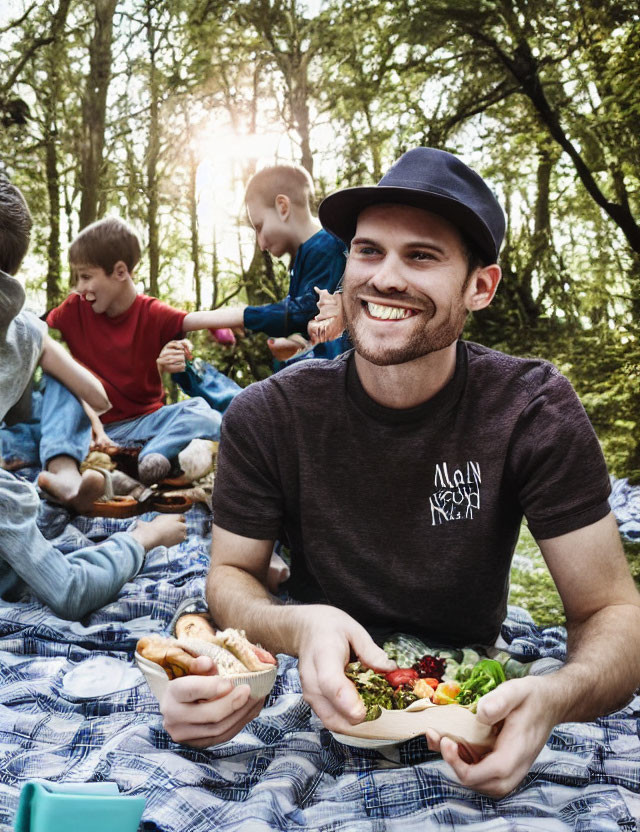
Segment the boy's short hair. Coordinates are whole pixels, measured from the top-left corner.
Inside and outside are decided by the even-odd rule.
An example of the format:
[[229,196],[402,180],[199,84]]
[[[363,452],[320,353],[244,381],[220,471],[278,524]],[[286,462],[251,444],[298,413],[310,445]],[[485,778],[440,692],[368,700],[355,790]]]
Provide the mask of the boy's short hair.
[[280,194],[286,195],[294,205],[301,207],[310,207],[311,202],[315,195],[313,180],[306,169],[298,165],[290,164],[288,165],[277,165],[266,167],[255,173],[248,183],[245,195],[245,203],[251,199],[260,198],[264,204],[270,207],[274,205],[276,197]]
[[17,272],[29,246],[31,230],[33,224],[31,215],[25,199],[20,190],[9,181],[5,176],[0,174],[0,269],[8,274],[13,275]]
[[72,242],[69,251],[69,259],[72,269],[76,266],[97,266],[103,269],[107,275],[112,274],[115,264],[119,261],[123,261],[131,273],[140,260],[141,252],[139,238],[130,226],[118,217],[108,217],[90,224],[81,231]]

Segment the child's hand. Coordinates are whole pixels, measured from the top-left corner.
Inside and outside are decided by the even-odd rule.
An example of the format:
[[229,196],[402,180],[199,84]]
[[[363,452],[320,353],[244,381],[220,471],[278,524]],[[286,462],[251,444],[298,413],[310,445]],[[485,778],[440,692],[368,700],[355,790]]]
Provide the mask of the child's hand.
[[317,304],[319,312],[314,319],[316,321],[321,321],[336,317],[342,317],[342,294],[339,292],[332,294],[327,290],[314,287],[314,289],[318,295],[318,300]]
[[334,340],[342,335],[344,328],[342,309],[342,297],[340,293],[331,294],[327,290],[314,287],[319,297],[318,302],[319,313],[308,325],[308,334],[313,345]]
[[159,373],[172,373],[183,372],[186,368],[186,360],[192,360],[192,343],[187,339],[169,341],[163,348],[156,361]]
[[298,341],[293,338],[278,337],[280,338],[268,338],[267,344],[274,358],[280,361],[285,361],[291,358],[306,347],[306,343],[302,338]]
[[92,440],[90,450],[95,450],[99,451],[118,448],[118,446],[107,434],[103,429],[97,429],[96,427],[92,427]]
[[166,514],[159,514],[150,521],[137,520],[134,527],[129,532],[144,548],[147,552],[158,546],[170,547],[183,542],[187,539],[187,529],[184,515]]

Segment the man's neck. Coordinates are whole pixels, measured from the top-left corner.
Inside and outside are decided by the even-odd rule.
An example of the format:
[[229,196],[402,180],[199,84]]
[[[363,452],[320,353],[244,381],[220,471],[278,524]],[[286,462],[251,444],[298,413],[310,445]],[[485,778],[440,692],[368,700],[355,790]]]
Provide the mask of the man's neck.
[[113,318],[119,316],[128,310],[136,300],[137,294],[135,287],[131,281],[125,286],[124,286],[121,294],[113,301],[105,312],[108,318]]
[[356,367],[361,384],[368,395],[379,404],[393,409],[407,409],[420,405],[435,396],[453,377],[456,366],[456,351],[457,341],[448,347],[415,360],[401,364],[381,366],[372,364],[356,352],[355,357]]

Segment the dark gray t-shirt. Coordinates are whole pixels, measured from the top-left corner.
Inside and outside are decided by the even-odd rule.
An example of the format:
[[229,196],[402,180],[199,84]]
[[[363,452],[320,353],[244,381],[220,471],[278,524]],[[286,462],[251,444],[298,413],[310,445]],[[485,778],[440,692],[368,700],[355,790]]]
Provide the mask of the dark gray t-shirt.
[[378,637],[393,631],[411,632],[434,644],[494,643],[505,615],[510,563],[524,513],[537,539],[554,538],[595,522],[608,514],[609,479],[600,446],[583,408],[569,382],[547,361],[514,358],[473,343],[459,342],[455,376],[434,398],[409,410],[390,409],[374,402],[361,386],[351,352],[337,359],[296,365],[242,391],[225,413],[213,504],[215,524],[238,535],[256,539],[286,538],[292,551],[292,576],[287,588],[300,601],[328,603],[346,611]]

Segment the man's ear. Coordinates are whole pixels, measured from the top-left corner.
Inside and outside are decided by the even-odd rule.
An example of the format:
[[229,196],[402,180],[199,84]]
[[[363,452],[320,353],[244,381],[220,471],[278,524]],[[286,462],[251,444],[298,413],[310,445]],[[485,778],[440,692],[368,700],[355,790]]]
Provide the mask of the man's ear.
[[284,221],[289,217],[291,210],[291,202],[289,197],[284,194],[277,194],[275,201],[275,208],[278,215],[281,220]]
[[117,261],[114,266],[112,272],[112,276],[121,281],[126,279],[131,276],[128,268],[124,261]]
[[501,278],[501,269],[496,263],[488,266],[477,269],[470,278],[469,284],[465,292],[465,302],[466,306],[469,311],[476,311],[487,307],[492,301]]

